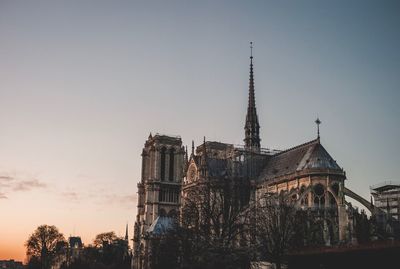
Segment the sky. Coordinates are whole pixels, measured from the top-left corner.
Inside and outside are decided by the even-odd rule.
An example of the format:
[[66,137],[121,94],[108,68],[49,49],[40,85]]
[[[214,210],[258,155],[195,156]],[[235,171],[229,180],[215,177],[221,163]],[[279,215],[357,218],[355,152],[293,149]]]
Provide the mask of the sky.
[[137,184],[140,179],[141,151],[149,132],[182,136],[184,145],[201,144],[204,135],[208,140],[243,144],[249,73],[249,42],[253,41],[256,102],[263,148],[286,149],[316,138],[315,118],[321,118],[321,142],[347,174],[346,186],[369,200],[371,185],[387,180],[399,181],[400,138],[400,1],[293,1],[47,1],[0,0],[0,259],[25,260],[24,243],[37,226],[43,224],[56,225],[65,236],[80,235],[86,245],[91,243],[96,234],[109,231],[124,235],[127,222],[131,238],[136,214]]

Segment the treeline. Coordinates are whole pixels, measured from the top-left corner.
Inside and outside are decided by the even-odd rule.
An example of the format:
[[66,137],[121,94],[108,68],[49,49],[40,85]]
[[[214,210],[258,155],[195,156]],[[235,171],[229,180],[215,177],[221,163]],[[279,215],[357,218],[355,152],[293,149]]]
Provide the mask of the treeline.
[[98,234],[90,245],[84,246],[80,241],[72,246],[59,231],[57,227],[46,225],[41,225],[32,233],[26,242],[27,254],[28,261],[27,266],[28,269],[130,269],[131,256],[127,240],[116,236],[115,232],[109,232]]

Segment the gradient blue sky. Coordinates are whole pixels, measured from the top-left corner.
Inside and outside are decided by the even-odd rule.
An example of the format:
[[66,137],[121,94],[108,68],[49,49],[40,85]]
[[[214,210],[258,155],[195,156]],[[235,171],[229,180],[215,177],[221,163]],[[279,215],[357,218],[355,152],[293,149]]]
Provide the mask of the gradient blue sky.
[[263,147],[283,149],[314,139],[316,135],[315,119],[317,115],[322,119],[321,132],[323,145],[347,172],[347,186],[369,199],[369,186],[384,180],[398,180],[400,157],[400,107],[400,1],[14,1],[0,0],[0,215],[0,258],[24,259],[23,242],[39,224],[55,224],[66,236],[73,234],[81,235],[85,243],[89,243],[97,233],[113,230],[122,236],[127,220],[132,228],[136,212],[136,185],[139,180],[141,148],[150,131],[180,135],[186,145],[193,139],[198,145],[204,135],[210,140],[241,144],[247,101],[249,62],[249,41],[254,41],[256,99]]

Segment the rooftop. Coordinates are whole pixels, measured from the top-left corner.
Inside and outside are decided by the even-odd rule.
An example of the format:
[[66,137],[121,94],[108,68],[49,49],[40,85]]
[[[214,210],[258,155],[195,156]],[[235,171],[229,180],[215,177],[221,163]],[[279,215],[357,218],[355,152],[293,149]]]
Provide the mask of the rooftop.
[[370,186],[370,190],[373,191],[378,192],[382,192],[396,189],[400,189],[400,182],[392,181],[386,181]]
[[274,155],[270,158],[261,176],[260,180],[271,179],[285,175],[292,174],[299,171],[313,169],[321,169],[343,171],[320,143],[318,139],[316,139],[281,152]]

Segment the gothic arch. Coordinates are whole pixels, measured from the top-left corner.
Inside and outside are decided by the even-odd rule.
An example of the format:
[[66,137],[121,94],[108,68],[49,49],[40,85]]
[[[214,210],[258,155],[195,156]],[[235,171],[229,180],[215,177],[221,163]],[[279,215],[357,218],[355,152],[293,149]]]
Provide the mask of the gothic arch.
[[375,210],[382,210],[378,208],[373,206],[370,202],[360,196],[349,189],[344,187],[343,190],[343,194],[351,198],[352,198],[360,203],[364,206],[373,214],[375,213]]
[[303,191],[299,196],[298,200],[297,200],[296,204],[299,205],[303,199],[305,199],[308,194],[312,191],[312,185],[306,186],[308,187],[302,188],[306,185],[302,185],[300,189],[300,191],[304,190]]
[[[301,205],[301,201],[306,198],[309,193],[314,189],[312,188],[316,185],[310,185],[306,187],[304,186],[306,185],[302,185],[300,188],[298,198],[296,203],[297,205]],[[337,196],[331,191],[329,187],[327,188],[325,188],[325,193],[330,193],[333,197],[335,200],[337,207],[339,204],[339,200]]]
[[326,189],[324,185],[320,183],[318,183],[312,186],[313,198],[313,206],[315,206],[319,208],[321,208],[325,207],[326,195]]
[[328,193],[332,195],[335,200],[337,207],[339,204],[339,199],[337,195],[336,195],[334,191],[333,192],[329,186],[326,191]]

